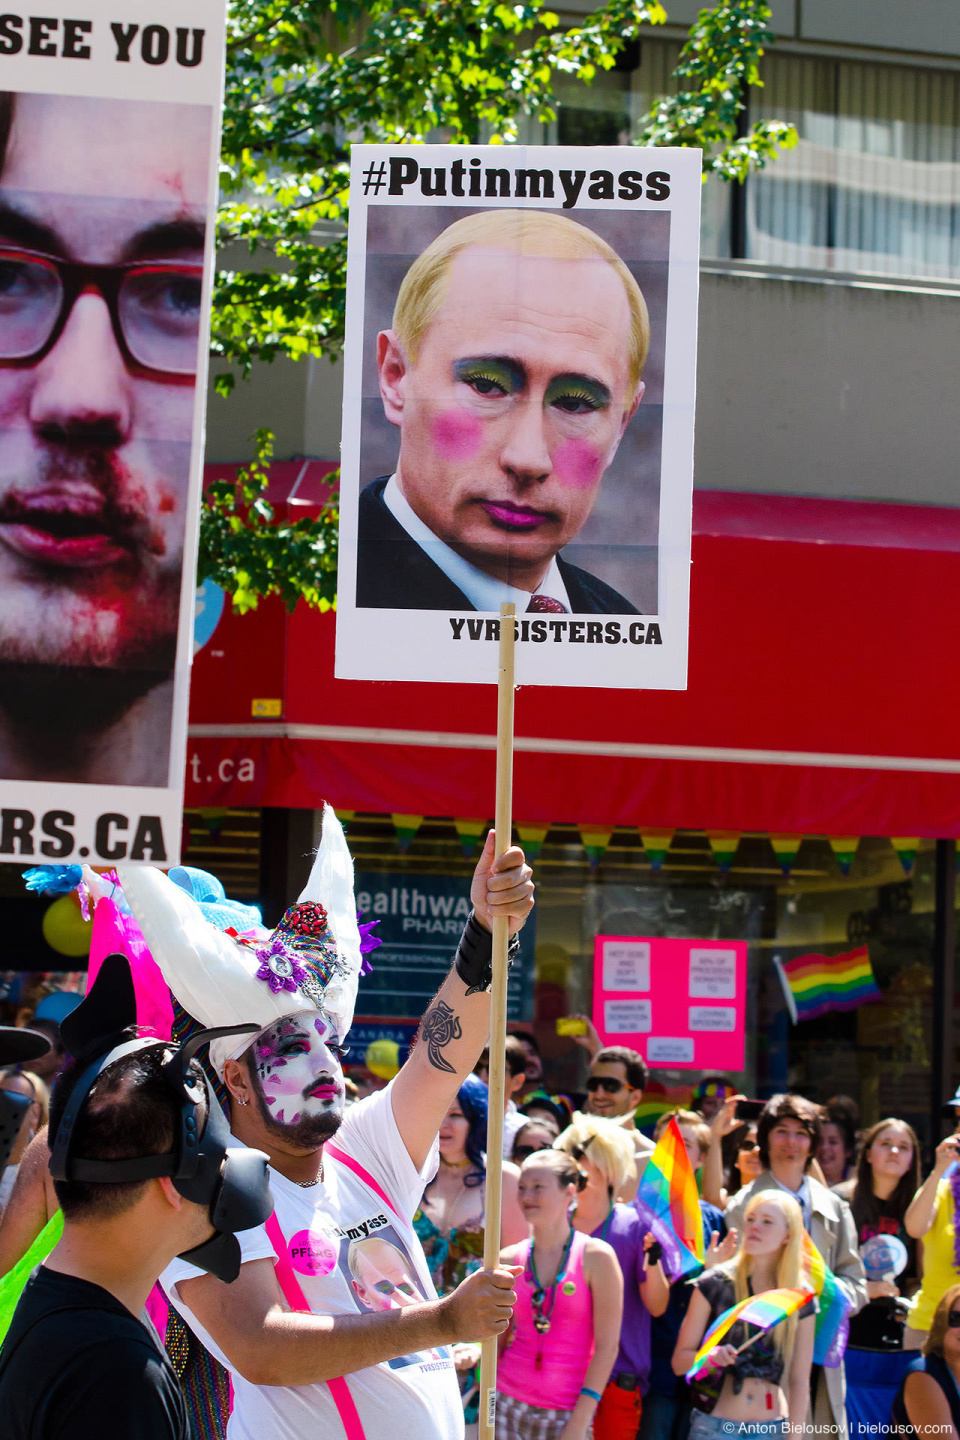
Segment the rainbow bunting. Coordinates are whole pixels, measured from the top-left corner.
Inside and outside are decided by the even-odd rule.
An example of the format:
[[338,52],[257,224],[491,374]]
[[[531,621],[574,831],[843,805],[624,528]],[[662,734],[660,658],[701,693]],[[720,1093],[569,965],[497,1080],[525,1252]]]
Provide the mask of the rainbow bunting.
[[781,869],[788,876],[795,861],[803,836],[791,835],[770,835],[770,841]]
[[841,1364],[848,1339],[850,1302],[810,1236],[804,1232],[804,1261],[807,1281],[816,1294],[818,1305],[816,1320],[813,1360],[815,1364],[836,1368]]
[[656,831],[647,831],[639,830],[640,837],[651,868],[655,871],[659,871],[670,847],[674,834],[674,830]]
[[531,863],[538,855],[550,827],[546,825],[518,825],[516,828],[524,851],[526,860]]
[[635,1206],[663,1248],[665,1268],[671,1281],[698,1272],[703,1268],[704,1250],[702,1221],[696,1180],[684,1147],[682,1135],[675,1119],[671,1119],[643,1170]]
[[423,816],[392,813],[391,817],[395,830],[397,841],[401,851],[407,852],[423,821]]
[[357,812],[353,810],[347,810],[336,808],[335,813],[341,824],[345,827],[354,819]]
[[613,828],[605,828],[586,826],[579,826],[579,834],[591,868],[597,868],[612,838]]
[[689,1085],[667,1088],[657,1081],[651,1081],[644,1090],[643,1099],[634,1113],[635,1126],[643,1133],[652,1138],[655,1127],[662,1115],[670,1111],[690,1108],[693,1097],[693,1087]]
[[891,843],[899,859],[904,872],[908,876],[911,872],[916,854],[919,847],[919,838],[913,837],[897,837],[891,839]]
[[739,832],[708,832],[708,839],[713,856],[722,872],[727,873],[731,868],[741,837]]
[[831,957],[818,954],[803,955],[788,961],[774,960],[778,970],[793,1023],[816,1018],[830,1011],[845,1011],[882,998],[873,973],[867,947],[863,946],[855,950]]
[[738,1321],[756,1326],[762,1332],[769,1330],[794,1314],[815,1297],[813,1290],[796,1288],[777,1288],[743,1300],[723,1312],[706,1332],[692,1364],[685,1377],[690,1382],[709,1372],[714,1366],[705,1362],[709,1353]]
[[465,858],[471,858],[480,842],[485,836],[488,827],[486,821],[467,819],[454,819],[454,827],[460,839],[463,854]]
[[831,848],[843,874],[848,875],[859,844],[859,837],[832,837],[828,837]]

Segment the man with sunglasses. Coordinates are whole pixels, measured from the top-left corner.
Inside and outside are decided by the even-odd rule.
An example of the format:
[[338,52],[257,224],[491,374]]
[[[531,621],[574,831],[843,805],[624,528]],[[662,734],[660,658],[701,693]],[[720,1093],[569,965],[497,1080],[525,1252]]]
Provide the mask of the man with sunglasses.
[[[625,1046],[610,1046],[600,1049],[593,1059],[586,1084],[587,1094],[585,1113],[612,1119],[623,1126],[634,1145],[638,1176],[654,1148],[653,1143],[636,1128],[634,1117],[643,1095],[649,1076],[648,1066],[639,1053]],[[627,1191],[618,1197],[622,1200],[632,1200],[636,1193],[636,1185],[628,1185]]]
[[0,778],[166,785],[198,353],[210,110],[206,107],[4,92],[0,97],[0,774]]

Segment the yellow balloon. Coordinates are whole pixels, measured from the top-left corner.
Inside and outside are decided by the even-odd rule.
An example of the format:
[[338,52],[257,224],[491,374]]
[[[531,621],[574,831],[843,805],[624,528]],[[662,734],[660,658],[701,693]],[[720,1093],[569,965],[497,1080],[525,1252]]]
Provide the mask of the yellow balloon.
[[85,921],[76,902],[70,896],[64,895],[54,900],[44,913],[42,921],[42,933],[48,945],[61,955],[76,958],[88,955],[91,941],[92,921]]
[[372,1041],[365,1051],[365,1066],[375,1075],[386,1080],[392,1079],[399,1072],[399,1047],[397,1041],[385,1038]]

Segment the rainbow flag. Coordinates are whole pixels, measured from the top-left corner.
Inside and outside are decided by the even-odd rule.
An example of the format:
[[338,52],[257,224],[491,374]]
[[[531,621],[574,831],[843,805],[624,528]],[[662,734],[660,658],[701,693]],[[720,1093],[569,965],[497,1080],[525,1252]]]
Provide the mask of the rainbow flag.
[[848,1339],[850,1302],[810,1236],[804,1233],[804,1263],[807,1281],[816,1295],[818,1307],[816,1320],[813,1363],[832,1368],[838,1367],[842,1361]]
[[831,957],[818,954],[808,954],[786,961],[774,958],[793,1023],[818,1017],[830,1011],[845,1011],[882,998],[873,973],[867,947],[863,946],[855,950]]
[[816,1297],[810,1289],[780,1288],[764,1292],[739,1302],[722,1313],[705,1334],[693,1362],[685,1377],[690,1382],[709,1372],[714,1366],[705,1363],[709,1352],[738,1321],[758,1327],[759,1331],[767,1331],[791,1316]]
[[703,1268],[704,1250],[702,1221],[696,1180],[684,1147],[681,1133],[675,1119],[671,1119],[642,1172],[635,1206],[663,1248],[665,1269],[672,1282],[680,1277],[698,1273]]

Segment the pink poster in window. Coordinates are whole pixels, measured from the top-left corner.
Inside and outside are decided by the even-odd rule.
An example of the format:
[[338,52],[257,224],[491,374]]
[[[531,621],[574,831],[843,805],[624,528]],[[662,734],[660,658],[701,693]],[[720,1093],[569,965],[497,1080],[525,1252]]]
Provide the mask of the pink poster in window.
[[625,1045],[640,1052],[651,1067],[741,1071],[744,1064],[744,1047],[747,943],[713,940],[600,935],[595,938],[593,1019],[604,1045]]

